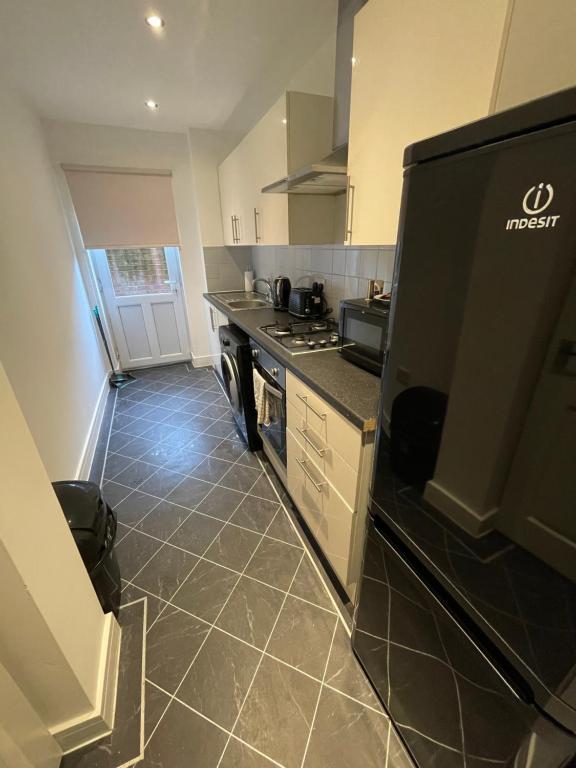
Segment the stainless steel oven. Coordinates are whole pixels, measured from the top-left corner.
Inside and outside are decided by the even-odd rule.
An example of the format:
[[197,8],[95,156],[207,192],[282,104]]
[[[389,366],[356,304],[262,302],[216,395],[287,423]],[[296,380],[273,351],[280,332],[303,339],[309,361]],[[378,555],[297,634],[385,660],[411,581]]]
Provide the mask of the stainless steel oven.
[[340,352],[345,358],[359,366],[375,374],[380,376],[385,357],[389,312],[389,303],[375,300],[367,301],[363,299],[345,300],[340,303],[340,327],[341,347]]
[[252,357],[252,365],[264,379],[266,383],[268,396],[277,399],[277,407],[274,409],[277,415],[270,425],[258,424],[258,433],[262,439],[263,449],[278,475],[285,485],[287,480],[286,418],[286,370],[284,366],[251,339]]

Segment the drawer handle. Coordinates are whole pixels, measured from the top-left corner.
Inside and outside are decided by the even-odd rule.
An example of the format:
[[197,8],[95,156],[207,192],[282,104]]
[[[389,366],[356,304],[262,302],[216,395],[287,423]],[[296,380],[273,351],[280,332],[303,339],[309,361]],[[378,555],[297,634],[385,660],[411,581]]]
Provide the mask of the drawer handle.
[[319,418],[324,421],[326,420],[326,413],[319,413],[314,407],[309,404],[307,400],[308,396],[303,396],[296,392],[296,396]]
[[307,428],[301,428],[297,427],[296,429],[305,441],[308,444],[312,447],[319,456],[323,457],[326,453],[326,449],[318,447],[308,435],[307,432]]
[[309,469],[308,469],[306,460],[301,460],[297,458],[295,459],[299,465],[304,473],[312,483],[315,488],[318,492],[322,492],[323,487],[325,484],[325,482],[318,482],[312,475]]

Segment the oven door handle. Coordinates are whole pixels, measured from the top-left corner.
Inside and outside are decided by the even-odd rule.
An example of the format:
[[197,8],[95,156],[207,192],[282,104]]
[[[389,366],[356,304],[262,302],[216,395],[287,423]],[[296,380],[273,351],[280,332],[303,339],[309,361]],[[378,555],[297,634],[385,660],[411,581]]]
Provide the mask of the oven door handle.
[[284,396],[284,393],[280,390],[270,384],[266,381],[265,382],[265,387],[268,392],[272,395],[278,399],[282,400]]

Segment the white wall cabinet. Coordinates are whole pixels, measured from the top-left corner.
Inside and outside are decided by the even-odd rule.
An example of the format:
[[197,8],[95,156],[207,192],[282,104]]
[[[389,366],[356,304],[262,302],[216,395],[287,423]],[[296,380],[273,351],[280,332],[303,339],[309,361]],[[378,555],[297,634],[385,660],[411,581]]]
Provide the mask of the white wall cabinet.
[[334,218],[339,210],[334,198],[322,195],[262,194],[261,189],[308,164],[319,160],[331,151],[333,101],[330,97],[291,91],[283,95],[219,166],[219,179],[224,240],[226,245],[255,245],[320,244],[333,242]]
[[350,597],[354,601],[361,567],[369,484],[372,466],[374,433],[363,433],[290,372],[287,372],[287,480],[289,493]]
[[543,4],[540,0],[514,0],[512,10],[495,101],[495,111],[500,111],[556,91],[573,86],[576,82],[576,57],[574,53],[574,42],[576,38],[576,10],[573,0],[551,0]]
[[508,0],[486,0],[480,4],[453,0],[370,0],[355,16],[354,45],[348,166],[351,186],[348,225],[352,232],[348,243],[369,245],[392,244],[396,242],[403,176],[403,150],[411,143],[487,115],[490,110],[504,29],[506,24]]

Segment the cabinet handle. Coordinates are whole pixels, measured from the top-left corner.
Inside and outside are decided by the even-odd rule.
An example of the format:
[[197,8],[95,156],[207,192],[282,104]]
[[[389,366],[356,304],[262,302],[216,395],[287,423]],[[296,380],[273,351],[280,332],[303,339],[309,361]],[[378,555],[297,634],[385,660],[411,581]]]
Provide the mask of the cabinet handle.
[[210,319],[211,328],[213,332],[215,332],[214,319],[213,311],[212,307],[209,307]]
[[350,183],[350,177],[348,177],[347,184],[346,215],[345,244],[352,245],[353,220],[353,215],[355,192],[355,186]]
[[297,458],[295,459],[306,476],[312,483],[315,488],[318,492],[322,492],[323,486],[327,483],[323,482],[319,482],[315,480],[307,466],[306,460],[301,460]]
[[326,413],[319,413],[314,407],[309,404],[307,400],[308,396],[303,396],[296,392],[296,395],[306,406],[308,408],[319,418],[323,421],[327,420],[326,419]]
[[318,447],[310,438],[307,433],[307,428],[301,428],[297,427],[296,429],[305,441],[308,444],[312,447],[319,456],[323,457],[326,453],[326,449]]
[[235,244],[240,242],[239,229],[238,230],[239,217],[233,214],[231,217],[232,228],[233,242]]
[[257,244],[261,241],[261,237],[259,233],[259,229],[258,227],[260,212],[256,209],[258,208],[254,207],[254,218],[255,240]]

